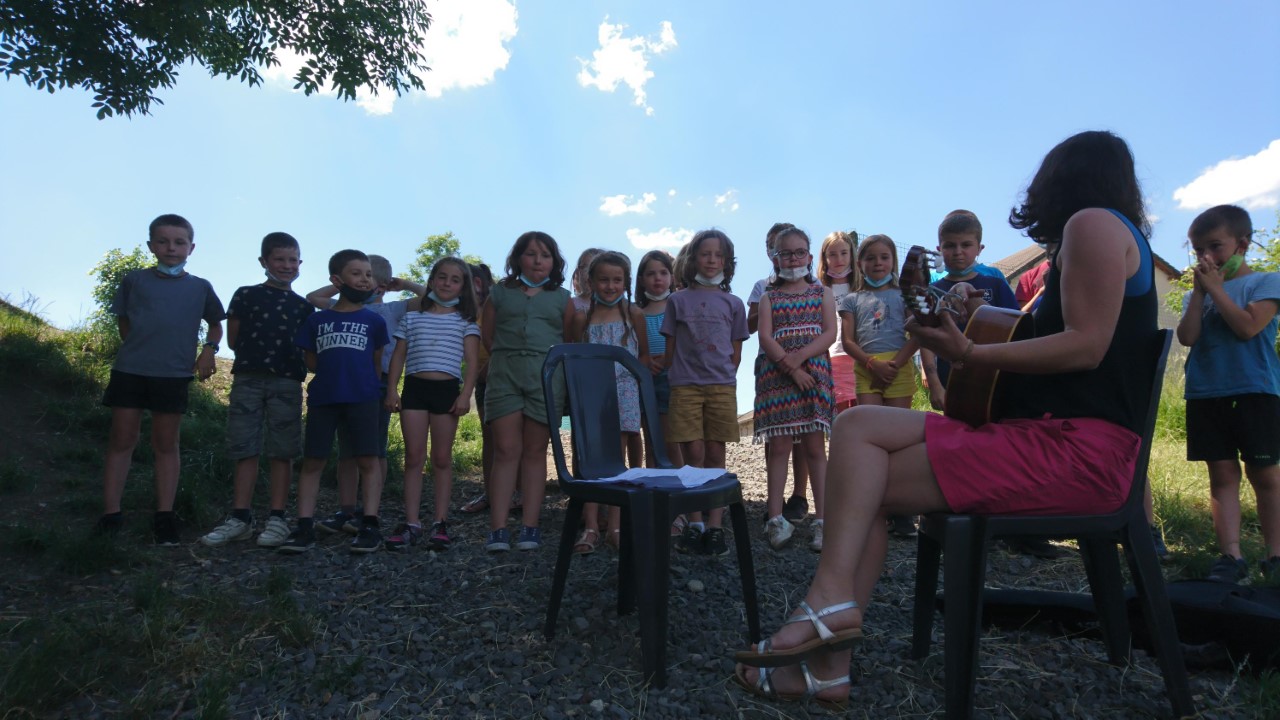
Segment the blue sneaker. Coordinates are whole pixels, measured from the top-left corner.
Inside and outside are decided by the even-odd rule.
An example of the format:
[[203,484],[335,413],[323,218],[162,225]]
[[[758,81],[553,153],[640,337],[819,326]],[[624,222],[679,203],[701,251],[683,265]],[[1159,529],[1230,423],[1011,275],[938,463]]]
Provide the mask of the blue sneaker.
[[529,551],[538,549],[541,545],[540,538],[540,528],[524,526],[521,530],[516,546],[517,549],[523,551]]
[[509,531],[505,528],[500,528],[489,532],[488,539],[485,548],[489,553],[508,552],[511,548]]

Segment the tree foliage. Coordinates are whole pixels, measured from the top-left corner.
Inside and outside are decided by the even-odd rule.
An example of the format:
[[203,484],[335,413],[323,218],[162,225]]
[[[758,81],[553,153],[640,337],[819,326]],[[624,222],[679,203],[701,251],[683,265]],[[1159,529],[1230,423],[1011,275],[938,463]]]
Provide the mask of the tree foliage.
[[192,61],[211,73],[257,85],[263,80],[258,69],[278,65],[281,52],[295,52],[306,60],[295,76],[296,86],[306,94],[333,87],[344,101],[354,99],[358,88],[402,92],[424,86],[418,73],[428,71],[419,50],[431,20],[423,0],[89,0],[1,0],[0,5],[0,72],[47,92],[74,86],[92,91],[99,120],[114,115],[148,114],[152,102],[163,104],[154,91],[174,86],[180,66]]
[[440,259],[448,256],[459,257],[465,262],[472,264],[479,264],[484,261],[476,255],[460,255],[460,242],[451,231],[443,234],[431,235],[417,248],[414,261],[407,268],[406,275],[415,282],[426,285],[431,268]]
[[88,273],[96,280],[92,293],[94,308],[90,317],[90,322],[106,331],[115,332],[115,319],[109,310],[125,275],[135,270],[146,268],[155,265],[154,256],[140,245],[127,254],[116,247],[104,254],[102,258]]

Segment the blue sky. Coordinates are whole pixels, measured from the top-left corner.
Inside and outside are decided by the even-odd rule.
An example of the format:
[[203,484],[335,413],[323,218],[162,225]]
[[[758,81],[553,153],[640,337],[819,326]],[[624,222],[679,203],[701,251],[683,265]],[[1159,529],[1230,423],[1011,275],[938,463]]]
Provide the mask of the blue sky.
[[[29,293],[55,324],[72,325],[91,311],[89,269],[105,251],[142,243],[148,221],[161,212],[180,212],[195,224],[197,246],[188,270],[210,279],[226,302],[236,287],[262,280],[256,249],[264,233],[284,229],[301,240],[304,263],[296,288],[304,292],[327,281],[326,258],[346,246],[386,255],[400,269],[426,235],[453,231],[465,250],[500,268],[516,235],[533,228],[552,233],[571,262],[584,246],[605,246],[639,257],[653,242],[677,242],[700,227],[721,227],[737,242],[739,295],[767,271],[763,235],[773,221],[793,221],[817,240],[836,228],[888,233],[901,245],[936,243],[935,228],[947,210],[974,210],[986,224],[985,260],[996,260],[1027,245],[1004,219],[1047,149],[1079,129],[1110,128],[1131,142],[1155,223],[1154,248],[1173,263],[1182,265],[1185,228],[1200,209],[1222,201],[1246,204],[1259,227],[1275,227],[1280,195],[1280,68],[1275,58],[1280,2],[795,3],[790,6],[735,2],[654,3],[453,1],[432,4],[437,21],[425,46],[433,65],[428,92],[358,104],[295,93],[281,76],[256,89],[188,67],[148,118],[95,120],[86,91],[39,92],[17,81],[0,82],[0,131],[6,155],[0,181],[0,236],[9,257],[0,267],[0,291],[16,301]],[[739,395],[750,397],[749,363],[744,363]]]

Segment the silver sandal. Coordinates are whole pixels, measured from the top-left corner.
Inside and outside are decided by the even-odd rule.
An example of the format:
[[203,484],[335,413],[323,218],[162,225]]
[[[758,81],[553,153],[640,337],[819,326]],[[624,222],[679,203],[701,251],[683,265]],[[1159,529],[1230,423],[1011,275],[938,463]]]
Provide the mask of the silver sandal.
[[813,702],[826,709],[838,711],[846,709],[848,702],[848,695],[840,700],[830,700],[817,697],[818,693],[840,685],[851,684],[851,678],[848,674],[834,679],[822,680],[815,677],[809,668],[807,662],[802,660],[799,665],[805,684],[805,691],[800,694],[778,692],[773,686],[770,677],[775,668],[771,667],[761,667],[754,683],[748,682],[740,666],[735,672],[735,681],[752,695],[773,701],[794,702]]
[[760,641],[753,649],[740,651],[735,654],[735,660],[743,664],[758,667],[776,667],[789,665],[822,651],[835,651],[848,649],[864,637],[861,628],[850,628],[834,632],[822,621],[823,617],[859,607],[855,600],[842,603],[834,604],[815,612],[806,601],[801,601],[799,608],[802,614],[793,615],[785,621],[783,625],[799,622],[810,622],[818,633],[818,637],[786,650],[773,651],[771,638]]

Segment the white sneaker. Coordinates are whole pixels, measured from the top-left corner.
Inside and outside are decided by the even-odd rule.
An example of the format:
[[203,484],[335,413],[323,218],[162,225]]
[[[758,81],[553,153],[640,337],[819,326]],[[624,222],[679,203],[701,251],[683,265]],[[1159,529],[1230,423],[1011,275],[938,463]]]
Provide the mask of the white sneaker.
[[203,544],[210,547],[218,547],[233,541],[247,540],[253,536],[253,527],[252,522],[247,523],[234,517],[228,517],[223,523],[207,534],[201,537],[199,541]]
[[794,532],[794,525],[780,514],[766,521],[765,533],[771,547],[775,549],[780,549],[786,545],[790,540]]
[[824,540],[824,521],[819,519],[812,522],[813,530],[813,535],[810,544],[810,549],[816,552],[822,552]]
[[290,528],[283,518],[275,516],[269,516],[265,524],[263,531],[259,534],[256,542],[259,547],[278,547],[284,544],[290,533]]

